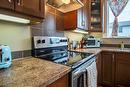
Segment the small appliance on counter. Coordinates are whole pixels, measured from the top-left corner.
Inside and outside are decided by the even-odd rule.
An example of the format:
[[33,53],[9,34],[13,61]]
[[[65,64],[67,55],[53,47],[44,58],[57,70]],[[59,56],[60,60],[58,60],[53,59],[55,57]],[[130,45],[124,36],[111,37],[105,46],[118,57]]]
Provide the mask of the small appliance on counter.
[[100,47],[100,38],[88,38],[87,41],[86,47],[89,48],[93,47],[97,48]]
[[6,68],[10,67],[12,63],[11,50],[9,46],[5,45],[0,45],[0,69],[5,68]]
[[85,41],[85,43],[84,48],[99,48],[101,43],[101,42],[100,38],[96,38],[92,36],[88,37]]

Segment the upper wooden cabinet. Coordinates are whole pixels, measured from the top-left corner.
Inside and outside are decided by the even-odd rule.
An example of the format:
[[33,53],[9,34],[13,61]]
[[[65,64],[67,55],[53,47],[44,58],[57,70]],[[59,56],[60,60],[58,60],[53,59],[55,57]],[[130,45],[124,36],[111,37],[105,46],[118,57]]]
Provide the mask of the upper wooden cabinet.
[[64,23],[63,13],[57,10],[56,11],[55,15],[56,21],[56,28],[59,32],[60,31],[64,30],[64,25],[63,21]]
[[84,6],[76,11],[69,12],[64,14],[64,26],[65,30],[73,30],[77,28],[79,29],[86,30],[88,29],[88,5],[87,7],[88,3],[87,5],[87,0],[82,0],[82,1],[84,4]]
[[77,12],[78,24],[79,25],[77,25],[79,29],[87,30],[88,28],[88,0],[82,0],[83,4],[84,2],[84,7],[80,8]]
[[65,13],[64,16],[64,26],[65,30],[73,30],[77,28],[77,11],[70,11],[72,12]]
[[14,7],[14,0],[0,0],[0,8],[8,9],[12,9],[13,11]]
[[16,0],[15,4],[16,2],[15,6],[15,10],[18,12],[24,13],[30,15],[38,17],[44,17],[44,0],[30,0],[32,1],[28,0]]
[[45,5],[44,0],[30,0],[32,1],[28,0],[1,0],[0,3],[0,8],[7,9],[11,9],[19,13],[20,13],[31,16],[40,18],[44,18],[44,11]]
[[88,5],[89,9],[89,20],[88,18],[89,22],[89,31],[94,32],[102,32],[102,0],[89,0],[89,7]]

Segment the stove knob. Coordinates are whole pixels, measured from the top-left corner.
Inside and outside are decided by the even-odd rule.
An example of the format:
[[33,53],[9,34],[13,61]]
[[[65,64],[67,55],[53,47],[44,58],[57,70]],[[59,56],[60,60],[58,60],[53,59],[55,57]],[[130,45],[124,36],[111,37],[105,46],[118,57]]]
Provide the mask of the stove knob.
[[45,40],[42,40],[42,43],[45,43]]
[[10,60],[10,58],[5,58],[5,62],[11,61]]
[[37,40],[37,44],[40,44],[41,42],[41,40]]

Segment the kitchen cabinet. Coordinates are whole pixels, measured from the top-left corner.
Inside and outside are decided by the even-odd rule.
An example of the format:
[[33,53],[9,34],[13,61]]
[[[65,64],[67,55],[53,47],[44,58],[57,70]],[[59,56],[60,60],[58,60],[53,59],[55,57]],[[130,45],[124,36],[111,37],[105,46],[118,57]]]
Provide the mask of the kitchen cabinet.
[[102,84],[109,87],[130,87],[130,53],[120,52],[113,52],[115,53],[109,52],[102,52]]
[[82,1],[84,4],[85,5],[81,8],[75,11],[72,11],[64,14],[64,26],[65,30],[75,30],[77,28],[83,30],[87,30],[88,28],[88,14],[87,16],[88,12],[88,2],[87,4],[88,0],[82,0]]
[[13,10],[14,8],[14,0],[0,0],[0,8],[9,9]]
[[53,83],[46,87],[68,87],[68,75],[66,75],[62,77]]
[[89,7],[88,5],[89,9],[89,15],[88,13],[89,16],[89,20],[88,18],[89,22],[89,31],[92,32],[102,32],[102,0],[89,0]]
[[55,13],[56,19],[56,30],[60,31],[64,30],[64,20],[63,15],[65,15],[61,12],[57,10],[56,11],[56,15]]
[[44,0],[30,0],[32,1],[28,0],[18,0],[14,1],[16,2],[15,6],[15,10],[18,12],[33,16],[38,17],[39,17],[43,18],[44,16]]
[[111,52],[102,52],[102,84],[106,86],[114,87],[114,66],[115,68],[114,63],[115,65],[114,60],[114,54]]
[[70,11],[72,12],[68,12],[64,14],[64,26],[65,30],[73,30],[77,28],[77,11]]
[[102,71],[101,70],[102,66],[101,68],[102,62],[101,54],[100,53],[96,56],[96,60],[97,70],[98,75],[97,73],[98,76],[97,77],[98,86],[100,86],[102,82]]
[[130,53],[117,53],[115,54],[116,68],[115,79],[115,83],[116,87],[121,87],[119,86],[124,87],[130,87]]
[[30,0],[32,1],[28,0],[1,0],[0,4],[0,8],[7,10],[8,9],[12,9],[13,11],[12,12],[17,15],[16,12],[21,14],[24,15],[22,14],[29,16],[40,18],[44,18],[44,14],[45,4],[44,0]]
[[78,21],[77,27],[80,29],[87,30],[88,28],[88,11],[87,0],[83,0],[85,1],[82,3],[84,3],[84,7],[83,7],[78,10],[77,11],[77,16],[78,20],[77,23]]

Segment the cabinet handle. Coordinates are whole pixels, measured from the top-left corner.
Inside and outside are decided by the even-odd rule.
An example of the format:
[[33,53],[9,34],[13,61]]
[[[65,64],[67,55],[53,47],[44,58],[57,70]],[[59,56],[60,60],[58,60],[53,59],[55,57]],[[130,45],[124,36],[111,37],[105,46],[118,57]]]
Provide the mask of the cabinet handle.
[[115,61],[114,58],[115,60],[115,55],[113,53],[112,59],[113,63]]
[[81,25],[84,26],[85,26],[85,21],[82,21]]
[[20,5],[21,5],[21,0],[17,0],[17,4]]
[[11,1],[13,0],[8,0],[9,3],[13,2]]

